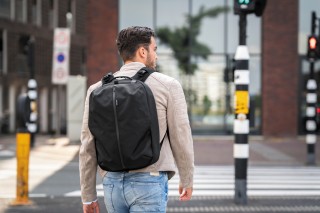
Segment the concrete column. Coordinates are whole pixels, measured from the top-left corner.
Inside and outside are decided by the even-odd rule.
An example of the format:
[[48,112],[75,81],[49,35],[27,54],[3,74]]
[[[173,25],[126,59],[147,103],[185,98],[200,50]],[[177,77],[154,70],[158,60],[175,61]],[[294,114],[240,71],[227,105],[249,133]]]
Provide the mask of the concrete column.
[[48,90],[47,88],[43,88],[40,92],[40,98],[39,103],[40,101],[39,108],[39,112],[40,116],[39,118],[40,126],[39,124],[40,130],[40,132],[45,133],[49,132],[48,131]]
[[79,141],[80,137],[80,133],[82,125],[82,120],[86,95],[86,79],[85,77],[77,76],[69,76],[67,87],[67,135],[70,141]]
[[16,117],[16,89],[14,85],[11,85],[9,88],[9,132],[13,133],[14,131],[15,133]]
[[58,121],[58,107],[57,109],[58,104],[57,89],[55,88],[53,88],[51,94],[51,107],[50,111],[51,123],[51,128],[53,131],[57,131]]
[[61,90],[61,92],[59,96],[60,110],[60,128],[64,130],[66,130],[67,126],[66,125],[67,116],[66,112],[67,108],[66,97],[66,86],[62,86],[64,87]]
[[3,114],[3,103],[4,105],[3,98],[3,87],[0,83],[0,120],[2,118]]
[[2,40],[3,50],[3,55],[2,57],[3,61],[3,65],[2,69],[3,69],[2,71],[4,75],[7,75],[8,71],[8,45],[7,30],[3,30],[2,34],[3,42]]

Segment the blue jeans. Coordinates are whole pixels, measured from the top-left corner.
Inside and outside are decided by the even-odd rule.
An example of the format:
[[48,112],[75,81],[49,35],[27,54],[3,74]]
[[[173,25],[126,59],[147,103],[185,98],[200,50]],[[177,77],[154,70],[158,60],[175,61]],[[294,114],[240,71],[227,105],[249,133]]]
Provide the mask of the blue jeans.
[[104,197],[105,204],[107,209],[108,213],[122,213],[145,212],[143,213],[154,212],[165,213],[168,199],[168,180],[167,173],[161,171],[158,176],[151,175],[150,173],[144,173],[112,172],[108,172],[103,179]]

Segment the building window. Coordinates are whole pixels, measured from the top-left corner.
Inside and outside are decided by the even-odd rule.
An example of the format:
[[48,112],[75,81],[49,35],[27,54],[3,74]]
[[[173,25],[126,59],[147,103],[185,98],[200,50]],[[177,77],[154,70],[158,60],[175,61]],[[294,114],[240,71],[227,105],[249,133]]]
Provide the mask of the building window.
[[3,57],[4,52],[3,49],[4,49],[3,46],[3,33],[4,32],[0,31],[0,71],[2,75],[3,71],[3,60],[4,62]]
[[0,3],[0,15],[1,17],[10,18],[10,8],[11,10],[10,6],[11,6],[10,0],[1,0]]
[[67,28],[69,28],[73,34],[74,32],[75,34],[75,13],[76,1],[74,0],[69,0],[68,3],[68,10],[66,14],[66,18]]
[[18,73],[27,73],[29,72],[28,61],[28,43],[30,39],[31,38],[27,35],[21,35],[19,41],[19,51],[17,57],[17,69]]
[[54,4],[53,0],[51,0],[49,1],[50,5],[49,3],[50,8],[49,6],[49,11],[48,16],[49,14],[49,27],[52,28],[53,28],[53,20],[54,8]]
[[27,20],[27,1],[25,0],[15,0],[15,5],[16,3],[15,7],[16,11],[15,9],[15,19],[18,21],[22,22],[26,22]]
[[84,48],[81,48],[81,66],[80,64],[81,68],[81,73],[84,77],[85,76],[87,75],[86,66],[86,56],[87,58],[86,53],[86,48],[82,47]]
[[1,30],[0,33],[0,72],[2,75],[6,75],[7,73],[7,34],[5,30]]
[[32,23],[38,26],[41,26],[41,0],[32,0]]
[[52,30],[53,29],[57,27],[57,1],[55,0],[50,0],[49,3],[50,3],[49,6],[49,26]]

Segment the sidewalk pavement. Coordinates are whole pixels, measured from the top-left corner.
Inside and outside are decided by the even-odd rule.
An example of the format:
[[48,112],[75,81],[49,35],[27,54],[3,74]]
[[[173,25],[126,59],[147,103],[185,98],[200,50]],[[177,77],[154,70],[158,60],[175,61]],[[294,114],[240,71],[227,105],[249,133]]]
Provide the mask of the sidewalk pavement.
[[[302,166],[306,165],[307,157],[307,147],[304,136],[294,137],[275,137],[265,138],[261,136],[249,136],[249,153],[248,166]],[[234,136],[194,136],[195,162],[196,165],[233,165],[234,163],[233,152]],[[320,146],[318,141],[316,145],[316,156],[317,154],[316,164],[320,165]]]
[[[264,138],[260,136],[249,136],[249,148],[250,146],[248,166],[302,166],[306,165],[307,148],[304,136],[293,138]],[[33,188],[46,178],[51,175],[70,162],[78,164],[78,152],[80,142],[69,142],[67,138],[54,138],[48,135],[37,135],[35,146],[31,151],[30,160],[30,167],[37,171],[35,179],[29,181],[29,189]],[[28,207],[19,208],[8,206],[10,200],[5,194],[15,195],[15,180],[11,178],[8,182],[0,181],[0,212],[10,213],[13,212],[45,212],[81,212],[80,198],[51,197],[47,198],[32,198],[34,204]],[[234,161],[233,156],[233,150],[234,136],[194,136],[195,165],[233,165]],[[277,199],[271,198],[251,198],[255,202],[248,202],[252,204],[248,208],[236,206],[231,197],[211,197],[193,201],[194,202],[206,203],[219,202],[217,211],[212,210],[203,210],[203,212],[278,212],[270,207],[278,206],[282,203],[295,203],[305,201],[305,203],[312,202],[320,204],[320,194],[318,197],[296,199],[298,198],[281,198]],[[15,135],[0,136],[0,171],[5,169],[15,161],[15,157],[10,155],[10,150],[13,154],[15,150]],[[188,210],[188,204],[180,204],[173,200],[169,200],[169,205],[182,207],[183,212],[202,212],[197,210]],[[316,162],[316,166],[320,166],[320,145],[316,144],[316,151],[317,157]],[[288,212],[316,212],[311,209],[310,211],[300,210],[289,209]],[[259,204],[266,208],[258,210],[253,208]],[[1,150],[6,150],[7,156],[1,157]],[[172,207],[170,212],[181,212]],[[279,209],[279,212],[287,212],[287,211]],[[230,207],[225,209],[223,210],[224,207]]]
[[[301,166],[305,165],[307,157],[307,146],[305,142],[305,137],[301,136],[292,138],[280,138],[282,137],[265,138],[261,136],[249,136],[249,160],[247,164],[257,166],[261,165],[270,166]],[[214,135],[206,136],[198,136],[193,136],[194,141],[195,159],[195,165],[233,165],[234,161],[233,152],[234,136],[218,136]],[[55,137],[48,135],[37,135],[36,138],[35,146],[31,151],[38,152],[46,150],[53,154],[57,154],[61,157],[61,152],[69,151],[77,152],[80,145],[80,141],[71,142],[65,137]],[[16,140],[14,135],[0,136],[0,156],[1,158],[1,150],[5,150],[8,148],[14,156]],[[317,154],[316,164],[320,165],[320,144],[319,146],[320,136],[316,146],[316,156]]]

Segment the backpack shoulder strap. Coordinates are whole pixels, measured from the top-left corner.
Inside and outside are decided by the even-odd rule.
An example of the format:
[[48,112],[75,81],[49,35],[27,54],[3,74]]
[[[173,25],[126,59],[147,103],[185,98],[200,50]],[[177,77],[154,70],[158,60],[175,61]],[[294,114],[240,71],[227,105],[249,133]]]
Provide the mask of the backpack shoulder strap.
[[163,143],[166,136],[167,134],[168,138],[169,142],[170,142],[169,130],[167,127],[167,130],[160,144],[160,150],[162,147]]
[[132,79],[139,80],[143,82],[145,82],[146,79],[154,72],[155,72],[154,70],[146,67],[144,67],[140,69],[132,78]]

